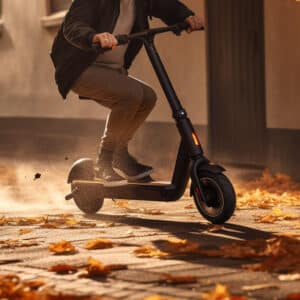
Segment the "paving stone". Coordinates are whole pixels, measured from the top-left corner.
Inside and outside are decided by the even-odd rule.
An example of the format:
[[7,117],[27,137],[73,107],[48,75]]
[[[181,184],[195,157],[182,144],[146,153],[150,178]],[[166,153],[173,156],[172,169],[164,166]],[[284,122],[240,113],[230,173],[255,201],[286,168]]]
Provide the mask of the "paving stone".
[[[214,233],[206,231],[209,227],[207,222],[200,217],[196,210],[187,210],[183,208],[189,201],[184,199],[171,205],[167,203],[130,202],[130,207],[139,208],[148,207],[162,210],[165,214],[158,216],[128,213],[123,209],[115,207],[111,201],[107,201],[101,213],[91,218],[86,217],[73,208],[66,211],[73,213],[76,218],[95,222],[103,227],[87,229],[61,229],[47,230],[39,228],[34,228],[34,232],[26,237],[31,238],[36,237],[40,244],[36,247],[22,248],[11,250],[0,250],[0,274],[15,273],[26,279],[45,278],[48,285],[54,284],[58,290],[81,294],[88,293],[110,297],[122,300],[141,300],[152,294],[160,294],[183,300],[199,300],[200,292],[212,290],[217,283],[227,284],[234,293],[247,295],[249,299],[284,299],[288,293],[300,291],[298,282],[280,282],[275,275],[262,272],[249,272],[242,269],[241,265],[250,261],[219,258],[189,257],[174,259],[138,258],[133,253],[135,247],[170,237],[176,237],[200,242],[202,247],[213,247],[237,240],[261,238],[268,238],[273,231],[299,232],[299,230],[291,227],[290,223],[286,222],[268,225],[258,224],[253,221],[252,215],[265,212],[260,210],[238,210],[235,215],[222,231]],[[113,272],[106,280],[100,281],[85,278],[79,279],[76,274],[63,276],[48,272],[49,266],[60,263],[84,266],[90,256],[107,264],[127,264],[129,269]],[[48,243],[62,239],[71,240],[79,250],[79,254],[68,256],[54,256],[48,250]],[[178,276],[196,276],[199,281],[195,284],[181,284],[175,285],[161,284],[157,282],[163,272]],[[110,249],[90,251],[83,248],[85,241],[96,238],[109,238],[120,245]],[[246,292],[242,290],[243,285],[253,285],[262,283],[272,283],[278,285],[278,289],[269,289]],[[15,226],[3,226],[0,235],[0,239],[15,238],[19,228]],[[104,222],[115,222],[115,227],[105,227]],[[289,208],[291,213],[300,212],[295,208]],[[44,211],[36,211],[35,215],[49,213]],[[4,263],[12,259],[23,261]],[[14,211],[7,214],[15,216]],[[130,235],[131,230],[135,236]]]

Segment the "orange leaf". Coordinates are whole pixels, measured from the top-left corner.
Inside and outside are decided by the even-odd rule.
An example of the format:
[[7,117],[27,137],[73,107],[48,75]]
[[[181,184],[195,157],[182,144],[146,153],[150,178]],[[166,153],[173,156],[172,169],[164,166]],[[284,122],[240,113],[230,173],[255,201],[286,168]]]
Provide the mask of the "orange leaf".
[[20,229],[19,232],[20,235],[28,234],[28,233],[32,232],[32,229],[27,228],[29,229],[24,228],[26,229]]
[[229,291],[226,285],[217,284],[214,290],[210,292],[206,293],[202,293],[202,295],[201,295],[203,300],[247,300],[247,298],[243,296],[232,296]]
[[71,265],[63,264],[58,264],[60,265],[55,265],[50,268],[49,269],[50,272],[54,272],[58,274],[72,274],[77,272],[78,271],[77,267]]
[[286,300],[300,300],[300,293],[292,293],[294,294],[289,294],[286,298]]
[[160,282],[162,282],[174,284],[180,284],[195,283],[197,282],[197,278],[193,276],[175,276],[168,274],[163,274],[160,280]]
[[165,252],[163,252],[151,245],[147,245],[140,247],[133,251],[139,257],[167,257],[169,254]]
[[48,247],[50,251],[54,253],[59,255],[70,254],[74,254],[77,252],[74,246],[70,242],[62,240],[63,241],[61,241],[57,243],[50,243]]
[[95,239],[87,242],[84,247],[89,250],[103,249],[112,248],[113,246],[113,242],[109,240],[105,239]]
[[100,261],[95,260],[95,259],[91,257],[88,259],[87,272],[88,272],[87,276],[90,277],[104,277],[108,275],[111,271],[111,268],[108,266],[103,265]]

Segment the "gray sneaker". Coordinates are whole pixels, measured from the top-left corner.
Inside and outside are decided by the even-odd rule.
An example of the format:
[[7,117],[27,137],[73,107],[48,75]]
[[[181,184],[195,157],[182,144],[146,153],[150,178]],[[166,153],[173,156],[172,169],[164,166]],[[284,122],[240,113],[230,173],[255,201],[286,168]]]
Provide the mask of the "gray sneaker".
[[116,173],[111,166],[106,166],[98,165],[95,167],[95,171],[96,179],[101,180],[99,181],[103,182],[103,185],[107,187],[112,187],[123,186],[128,184],[128,181]]
[[144,165],[140,163],[131,155],[129,153],[127,149],[123,150],[123,151],[119,152],[115,155],[114,160],[112,165],[115,172],[122,177],[128,180],[129,181],[133,181],[140,180],[144,178],[149,176],[153,171],[153,168],[150,166]]

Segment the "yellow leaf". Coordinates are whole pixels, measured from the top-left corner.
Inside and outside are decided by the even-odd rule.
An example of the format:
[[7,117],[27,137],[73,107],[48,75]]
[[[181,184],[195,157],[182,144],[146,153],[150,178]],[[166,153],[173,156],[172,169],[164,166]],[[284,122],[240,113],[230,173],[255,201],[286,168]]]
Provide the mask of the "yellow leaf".
[[20,235],[28,234],[28,233],[32,232],[32,229],[20,229],[19,232]]
[[105,239],[95,239],[87,242],[84,247],[89,250],[103,249],[112,248],[113,246],[113,242],[109,240]]
[[151,245],[147,245],[140,247],[133,251],[139,257],[156,257],[160,258],[162,257],[166,257],[170,254],[161,251],[153,246]]
[[100,261],[95,260],[94,258],[90,257],[88,260],[88,264],[86,269],[88,273],[87,276],[90,277],[104,277],[108,275],[111,271],[111,268],[108,266],[103,265]]
[[74,246],[70,242],[62,240],[62,241],[55,243],[50,243],[48,247],[50,251],[56,254],[61,255],[70,254],[74,254],[77,252]]

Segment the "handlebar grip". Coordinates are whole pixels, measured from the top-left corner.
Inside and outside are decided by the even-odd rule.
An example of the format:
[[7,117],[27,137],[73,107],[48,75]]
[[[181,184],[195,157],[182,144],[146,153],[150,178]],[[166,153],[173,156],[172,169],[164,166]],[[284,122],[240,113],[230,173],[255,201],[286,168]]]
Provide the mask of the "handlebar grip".
[[[118,43],[117,47],[118,46],[128,44],[129,40],[129,39],[128,35],[118,35],[114,37],[117,39]],[[102,48],[100,44],[101,43],[96,43],[92,44],[92,49],[97,52],[107,52],[112,50],[112,48]]]
[[129,36],[127,35],[116,35],[115,38],[117,39],[118,43],[118,45],[123,45],[128,44],[129,40]]
[[[181,22],[183,23],[178,23],[175,25],[173,26],[175,26],[174,33],[178,35],[180,35],[182,31],[187,30],[191,27],[190,26],[187,22]],[[196,31],[202,31],[206,29],[203,27],[198,30]]]

